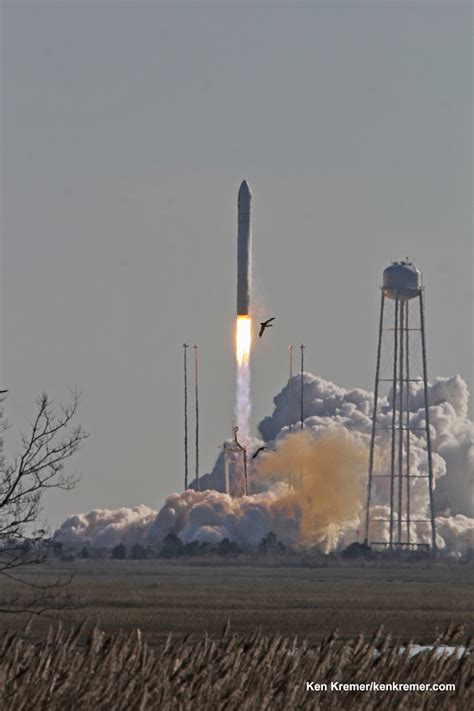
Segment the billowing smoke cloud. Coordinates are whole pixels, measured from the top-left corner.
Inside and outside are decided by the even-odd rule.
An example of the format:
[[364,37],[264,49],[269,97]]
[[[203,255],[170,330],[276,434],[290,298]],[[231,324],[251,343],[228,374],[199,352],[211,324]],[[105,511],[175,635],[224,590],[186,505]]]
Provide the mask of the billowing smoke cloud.
[[[474,541],[474,519],[458,514],[455,516],[436,516],[437,544],[440,549],[445,548],[450,552],[456,554],[463,553],[468,547],[472,548]],[[430,539],[426,535],[427,541]]]
[[[172,530],[183,542],[232,540],[243,546],[253,546],[272,530],[284,543],[314,545],[325,551],[338,549],[362,538],[367,470],[367,453],[370,436],[373,395],[361,389],[347,390],[306,372],[303,385],[305,410],[304,429],[300,434],[298,423],[289,434],[287,385],[274,397],[275,411],[259,424],[262,440],[249,440],[249,453],[264,445],[269,448],[255,459],[249,458],[250,496],[233,498],[220,492],[224,490],[223,455],[219,456],[211,473],[201,478],[201,485],[208,487],[207,491],[188,491],[170,496],[158,513],[144,507],[114,511],[97,511],[68,518],[55,535],[58,539],[107,546],[122,542],[160,542]],[[457,555],[473,544],[474,515],[474,425],[467,418],[468,391],[460,375],[452,378],[437,378],[429,387],[438,546]],[[427,519],[428,503],[427,478],[412,480],[410,491],[412,519]],[[389,478],[375,478],[374,483],[372,519],[388,519]],[[427,475],[426,441],[421,429],[412,435],[411,452],[412,474]],[[411,428],[422,428],[425,421],[423,393],[419,383],[413,382],[410,390]],[[378,439],[375,456],[375,473],[388,473],[390,469],[388,453],[390,432],[388,428]],[[430,543],[430,532],[428,523],[411,523],[411,540]],[[388,524],[374,521],[371,526],[371,540],[388,541]],[[379,424],[391,427],[390,394],[381,401]],[[300,381],[296,376],[292,384],[294,401],[298,402]],[[231,481],[231,492],[240,493],[238,482]]]
[[55,535],[57,540],[75,543],[89,543],[98,547],[112,547],[120,543],[128,545],[136,543],[143,542],[149,527],[155,520],[157,512],[146,506],[142,505],[132,508],[122,508],[114,510],[105,509],[99,510],[94,510],[87,514],[79,514],[69,517],[62,525]]
[[[474,518],[474,424],[467,419],[469,393],[466,384],[458,374],[451,378],[437,378],[429,385],[428,390],[433,460],[433,471],[436,485],[435,494],[436,513],[442,513],[449,511],[451,515],[461,514]],[[369,442],[374,394],[360,389],[346,390],[311,374],[304,374],[305,428],[317,433],[337,424],[352,432],[357,432]],[[410,386],[411,464],[413,474],[427,475],[426,441],[424,433],[425,419],[423,383],[413,382]],[[259,429],[264,441],[269,444],[285,436],[288,432],[287,385],[274,399],[275,409],[272,415],[260,422]],[[391,419],[391,393],[379,402],[378,425],[387,427],[386,435],[382,429],[378,439],[378,457],[376,461],[376,473],[388,473],[388,459]],[[427,507],[426,484],[421,480],[413,483],[412,503],[422,509]],[[386,491],[387,482],[376,482],[376,495],[384,504],[387,500]],[[294,378],[293,387],[294,398],[298,400],[300,396],[299,378]]]
[[363,505],[364,492],[364,475],[366,471],[368,454],[365,444],[344,428],[329,428],[321,437],[316,437],[308,430],[294,433],[276,442],[276,451],[271,451],[262,456],[256,471],[259,478],[267,478],[270,482],[287,479],[291,484],[291,489],[286,495],[286,500],[297,506],[301,514],[301,522],[299,532],[299,542],[309,544],[323,544],[327,548],[335,547],[329,543],[333,538],[335,530],[342,527],[355,518]]
[[[303,378],[305,427],[314,430],[320,430],[336,424],[345,426],[349,430],[354,429],[369,433],[371,423],[370,419],[373,405],[373,394],[361,389],[356,389],[348,391],[330,382],[305,372]],[[272,415],[263,419],[258,428],[263,440],[268,443],[285,434],[288,429],[288,384],[274,398],[275,409]],[[299,403],[301,394],[301,382],[299,376],[293,376],[292,384],[293,403]],[[293,425],[293,429],[299,429],[300,422]]]
[[176,533],[185,542],[199,541],[218,542],[226,538],[245,546],[253,546],[259,543],[266,534],[272,531],[282,540],[288,543],[298,542],[301,519],[301,512],[296,502],[288,499],[288,486],[279,482],[275,487],[265,492],[250,496],[234,498],[216,491],[195,492],[190,490],[181,495],[169,496],[149,530],[149,540],[160,541],[170,532]]

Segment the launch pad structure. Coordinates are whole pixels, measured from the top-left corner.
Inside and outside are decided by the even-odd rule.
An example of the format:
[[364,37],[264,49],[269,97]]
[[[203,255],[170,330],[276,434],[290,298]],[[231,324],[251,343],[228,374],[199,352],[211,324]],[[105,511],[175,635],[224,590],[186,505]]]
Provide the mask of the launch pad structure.
[[241,458],[243,464],[244,486],[244,493],[246,497],[248,494],[248,483],[247,460],[247,448],[240,444],[237,438],[238,426],[233,426],[233,433],[234,441],[230,443],[225,442],[223,446],[224,456],[224,483],[225,493],[231,495],[230,482],[230,465],[231,455],[237,453]]

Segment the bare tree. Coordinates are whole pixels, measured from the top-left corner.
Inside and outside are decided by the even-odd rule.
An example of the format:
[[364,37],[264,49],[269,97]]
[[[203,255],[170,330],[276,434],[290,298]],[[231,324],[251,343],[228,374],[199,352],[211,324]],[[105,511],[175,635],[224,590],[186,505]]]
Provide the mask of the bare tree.
[[14,594],[5,600],[0,600],[0,610],[6,612],[27,610],[38,613],[53,607],[63,607],[64,600],[58,602],[58,590],[65,587],[70,579],[62,577],[47,584],[18,575],[20,569],[44,563],[48,555],[51,542],[46,528],[38,528],[42,519],[42,499],[49,489],[71,490],[77,482],[77,476],[64,472],[65,464],[77,451],[82,442],[87,436],[81,426],[73,426],[73,420],[77,410],[79,398],[78,393],[74,391],[70,404],[54,408],[46,394],[42,394],[37,401],[37,413],[28,435],[21,435],[21,453],[10,463],[6,462],[3,452],[3,436],[8,426],[3,416],[4,393],[0,394],[0,580],[8,579],[21,583],[29,589],[29,595],[19,594],[16,585]]

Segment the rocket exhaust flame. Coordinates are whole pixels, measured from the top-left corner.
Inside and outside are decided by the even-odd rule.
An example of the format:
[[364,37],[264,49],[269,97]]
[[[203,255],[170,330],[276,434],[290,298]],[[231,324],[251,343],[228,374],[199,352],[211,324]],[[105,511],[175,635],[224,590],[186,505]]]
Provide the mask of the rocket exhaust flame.
[[244,443],[249,440],[250,430],[250,415],[251,411],[250,390],[250,360],[251,338],[251,319],[247,316],[238,316],[236,324],[236,345],[237,379],[236,408],[235,413],[240,438]]
[[239,367],[249,362],[251,343],[251,319],[247,316],[237,316],[236,337],[236,352],[237,364]]

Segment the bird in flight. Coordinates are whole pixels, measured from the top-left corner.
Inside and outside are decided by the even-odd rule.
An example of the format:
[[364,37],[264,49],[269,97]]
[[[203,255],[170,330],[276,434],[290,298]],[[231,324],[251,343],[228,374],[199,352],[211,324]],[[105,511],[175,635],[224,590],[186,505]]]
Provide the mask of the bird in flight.
[[261,452],[265,450],[276,451],[276,450],[269,447],[263,446],[259,448],[258,448],[252,456],[252,459],[255,459],[258,455]]
[[259,339],[260,338],[261,338],[266,328],[272,327],[274,325],[270,323],[274,320],[275,320],[275,317],[272,317],[263,322],[260,323]]

